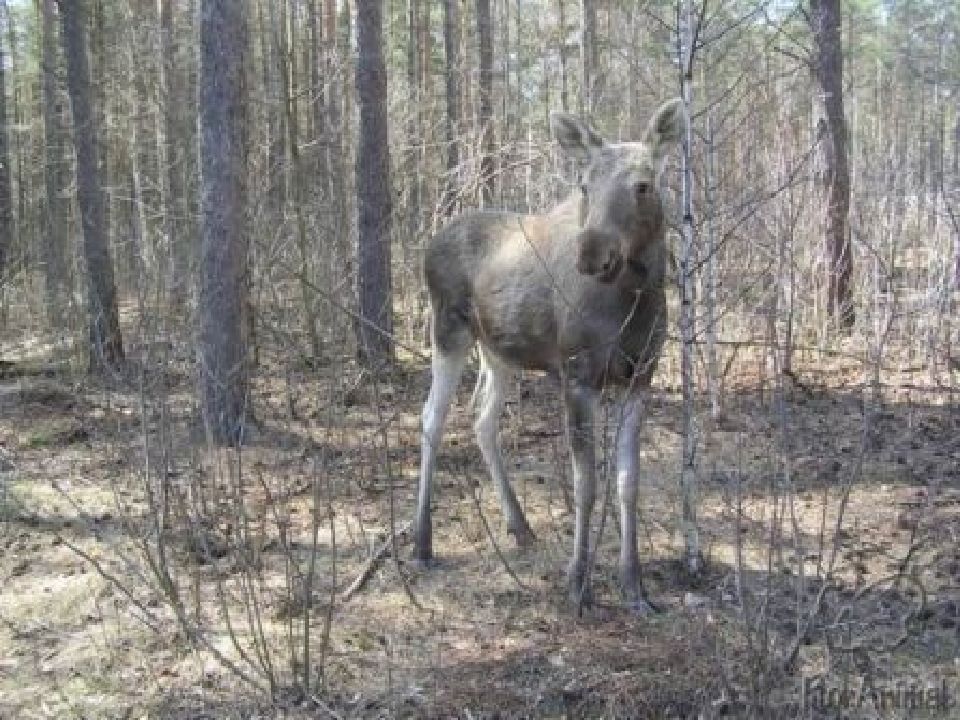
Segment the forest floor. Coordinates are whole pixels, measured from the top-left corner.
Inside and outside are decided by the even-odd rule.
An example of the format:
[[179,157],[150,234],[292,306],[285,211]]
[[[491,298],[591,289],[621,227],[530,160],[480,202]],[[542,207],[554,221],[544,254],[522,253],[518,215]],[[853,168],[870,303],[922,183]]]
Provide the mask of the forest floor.
[[[235,476],[235,454],[210,451],[196,433],[188,353],[171,361],[180,371],[165,375],[163,390],[144,390],[145,360],[120,379],[91,381],[51,368],[49,348],[22,334],[0,346],[0,718],[441,717],[739,717],[765,706],[785,717],[837,717],[846,702],[848,717],[960,717],[960,414],[956,397],[915,368],[887,368],[881,404],[871,405],[865,432],[863,374],[853,359],[799,356],[781,406],[756,364],[726,378],[724,415],[715,423],[701,407],[699,518],[708,570],[694,581],[678,571],[677,492],[681,405],[669,361],[657,381],[642,432],[641,553],[646,588],[664,613],[639,619],[619,607],[616,585],[617,526],[610,513],[603,522],[593,580],[597,604],[578,617],[564,601],[563,574],[571,543],[569,472],[556,389],[549,379],[528,374],[518,380],[503,423],[503,447],[538,543],[522,553],[506,533],[472,436],[465,381],[441,453],[433,531],[437,565],[428,570],[388,557],[350,600],[327,604],[354,579],[374,546],[410,519],[416,486],[419,414],[428,383],[425,364],[411,361],[386,378],[366,378],[349,361],[310,370],[264,356],[253,387],[258,427]],[[234,556],[236,528],[216,523],[201,551],[171,534],[169,562],[188,615],[201,618],[211,646],[246,670],[267,664],[289,678],[288,632],[305,607],[287,588],[301,579],[316,536],[316,565],[310,594],[313,661],[321,670],[309,695],[266,702],[207,652],[194,651],[143,560],[142,547],[155,547],[144,490],[160,461],[156,448],[168,447],[169,482],[188,495],[197,487],[242,493],[245,542],[256,544],[254,572]],[[815,606],[819,606],[792,664],[782,661]],[[822,587],[815,574],[834,557],[831,582]],[[271,653],[265,662],[255,649],[258,626]],[[242,600],[255,586],[256,622]],[[311,523],[315,497],[323,512],[315,535]],[[917,711],[916,688],[925,691],[926,714]],[[616,495],[601,472],[600,497]]]

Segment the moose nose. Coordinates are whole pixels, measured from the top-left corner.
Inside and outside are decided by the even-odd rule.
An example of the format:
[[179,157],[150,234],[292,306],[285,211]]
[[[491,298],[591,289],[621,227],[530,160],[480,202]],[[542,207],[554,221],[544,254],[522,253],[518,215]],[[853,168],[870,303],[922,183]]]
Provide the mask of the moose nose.
[[581,274],[592,276],[600,282],[609,283],[618,275],[623,263],[616,237],[599,230],[586,230],[579,236],[579,248],[577,262],[577,269]]
[[606,283],[611,283],[617,278],[623,265],[623,259],[618,250],[611,250],[608,254],[606,260],[602,263],[600,271],[597,276],[600,281]]
[[606,259],[601,265],[601,275],[608,275],[613,269],[616,263],[617,259],[615,251],[611,250],[608,254]]

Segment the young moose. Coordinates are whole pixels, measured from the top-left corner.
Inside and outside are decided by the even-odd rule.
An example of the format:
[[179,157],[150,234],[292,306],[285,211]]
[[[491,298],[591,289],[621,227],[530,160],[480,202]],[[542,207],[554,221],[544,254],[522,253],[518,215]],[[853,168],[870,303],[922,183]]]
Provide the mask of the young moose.
[[475,212],[458,217],[431,239],[425,251],[424,270],[431,303],[432,385],[423,412],[422,462],[414,534],[414,558],[424,562],[432,559],[431,484],[444,424],[469,351],[478,342],[481,358],[476,431],[481,453],[497,488],[510,533],[522,547],[535,539],[506,475],[498,443],[498,427],[511,368],[538,369],[557,375],[561,382],[572,454],[576,509],[574,549],[568,572],[569,593],[575,605],[585,602],[590,520],[595,498],[594,412],[600,389],[612,386],[623,388],[616,448],[621,529],[620,575],[626,603],[641,614],[650,611],[639,576],[636,533],[637,443],[642,391],[649,386],[664,341],[666,314],[664,283],[667,256],[660,179],[667,155],[687,127],[682,102],[678,98],[662,105],[650,121],[641,143],[609,144],[591,128],[565,113],[551,116],[552,133],[566,153],[586,163],[581,189],[546,215],[521,215],[503,212]]

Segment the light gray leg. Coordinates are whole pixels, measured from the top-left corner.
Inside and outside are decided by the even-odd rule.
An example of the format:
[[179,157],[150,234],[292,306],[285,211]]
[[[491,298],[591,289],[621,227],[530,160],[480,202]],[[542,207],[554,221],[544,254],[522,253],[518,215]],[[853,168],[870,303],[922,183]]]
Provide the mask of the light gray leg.
[[485,393],[488,382],[488,376],[491,371],[487,364],[482,348],[479,353],[479,365],[477,379],[468,406],[471,411],[477,412],[480,408],[480,403]]
[[507,520],[508,532],[512,533],[518,545],[525,548],[536,539],[509,483],[498,440],[499,422],[504,405],[506,386],[511,372],[494,358],[490,356],[481,348],[482,388],[478,379],[478,386],[480,390],[478,414],[475,427],[478,444],[485,462],[499,494],[503,514]]
[[565,383],[564,391],[568,436],[572,454],[575,501],[575,526],[573,555],[568,570],[568,589],[571,602],[577,607],[590,604],[592,600],[586,581],[589,564],[590,521],[595,500],[595,442],[594,419],[597,394],[594,390]]
[[423,424],[421,458],[421,466],[414,531],[414,559],[425,562],[432,560],[432,528],[430,512],[430,504],[433,473],[446,419],[466,360],[467,351],[444,354],[434,345],[432,363],[432,375],[431,388],[423,410],[422,420]]
[[616,443],[617,459],[617,480],[621,527],[620,573],[622,590],[626,604],[639,613],[644,614],[654,611],[653,606],[647,601],[640,577],[637,547],[637,519],[636,514],[638,471],[638,433],[643,407],[643,397],[638,394],[629,394],[624,399],[617,427]]

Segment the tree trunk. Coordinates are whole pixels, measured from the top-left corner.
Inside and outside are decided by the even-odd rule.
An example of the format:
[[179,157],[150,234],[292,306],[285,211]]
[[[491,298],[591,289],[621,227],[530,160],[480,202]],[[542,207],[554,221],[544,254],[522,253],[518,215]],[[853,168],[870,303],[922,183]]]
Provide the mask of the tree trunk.
[[64,49],[67,62],[67,76],[73,119],[76,166],[77,199],[83,232],[84,254],[87,270],[90,353],[89,364],[91,372],[119,364],[124,355],[119,323],[113,265],[106,234],[104,199],[101,188],[98,164],[98,127],[91,105],[91,91],[85,34],[84,5],[82,0],[61,1],[59,5]]
[[407,33],[406,72],[407,90],[412,106],[408,111],[407,130],[406,180],[408,187],[408,196],[406,210],[406,231],[404,239],[405,244],[416,237],[419,224],[421,199],[421,152],[423,128],[423,95],[421,91],[421,73],[420,69],[421,51],[420,43],[421,35],[419,24],[420,12],[420,0],[407,0]]
[[851,282],[853,269],[853,261],[848,229],[848,218],[850,203],[850,180],[847,151],[847,133],[844,112],[843,83],[843,67],[840,0],[811,0],[811,18],[816,49],[815,70],[822,96],[826,133],[820,140],[827,145],[826,161],[827,203],[826,219],[826,254],[828,261],[828,312],[845,328],[851,328],[855,321]]
[[146,275],[167,278],[170,268],[160,262],[163,228],[158,222],[164,215],[165,190],[159,151],[162,143],[161,118],[158,112],[162,84],[155,87],[149,78],[154,74],[162,81],[163,56],[145,52],[160,23],[157,3],[152,0],[141,0],[129,5],[129,21],[133,26],[135,17],[143,21],[143,26],[130,33],[130,57],[132,61],[127,82],[134,90],[130,93],[131,115],[125,150],[114,154],[122,161],[125,157],[129,166],[120,165],[115,172],[124,179],[130,190],[125,200],[117,204],[115,215],[120,236],[128,239],[116,248],[119,287],[142,298]]
[[358,51],[356,77],[360,120],[359,141],[356,164],[358,227],[358,281],[360,320],[358,327],[359,356],[362,361],[371,364],[393,360],[392,292],[390,271],[392,194],[390,187],[390,171],[387,116],[387,78],[382,46],[382,0],[357,0],[357,33]]
[[246,45],[246,27],[243,4],[218,0],[202,0],[200,24],[200,72],[201,238],[200,288],[198,314],[199,326],[199,379],[203,419],[214,442],[234,445],[242,440],[244,423],[247,416],[248,356],[246,332],[247,290],[247,242],[245,216],[245,166],[246,154],[244,121],[245,103],[243,61]]
[[13,221],[13,202],[8,139],[8,126],[6,110],[6,91],[5,87],[6,61],[0,44],[0,287],[2,287],[7,271],[7,265],[11,252],[14,232]]
[[958,115],[954,129],[952,171],[954,183],[960,183],[960,108],[958,108],[955,114]]
[[[278,54],[281,97],[288,140],[291,163],[291,182],[290,193],[292,197],[296,228],[296,243],[299,253],[299,280],[303,310],[304,331],[307,337],[311,357],[318,358],[322,355],[322,345],[317,324],[317,312],[314,288],[313,265],[314,248],[310,242],[311,235],[308,231],[305,210],[307,203],[306,190],[308,179],[300,149],[300,134],[298,100],[299,95],[296,69],[290,61],[292,54],[285,51]],[[274,35],[283,38],[294,24],[284,22],[273,28]],[[278,43],[281,48],[296,47],[295,38],[283,39]],[[282,0],[282,18],[287,15],[286,0]]]
[[459,153],[459,134],[461,126],[461,94],[459,71],[460,66],[459,53],[459,0],[444,0],[443,30],[445,57],[446,117],[445,127],[447,153],[446,158],[447,177],[443,205],[443,209],[446,214],[452,213],[459,193],[457,178],[460,160]]
[[565,0],[557,0],[558,11],[559,39],[558,43],[560,67],[561,97],[561,108],[564,113],[569,112],[569,100],[567,58],[566,17],[566,13]]
[[598,55],[596,25],[597,21],[595,0],[581,0],[582,19],[581,30],[581,63],[582,79],[580,105],[582,114],[589,115],[593,113],[596,99],[595,95],[597,76]]
[[68,251],[66,217],[67,207],[61,194],[68,181],[65,175],[65,135],[57,74],[58,62],[55,0],[41,0],[42,25],[41,72],[44,136],[44,173],[45,195],[42,222],[41,261],[44,275],[46,312],[48,323],[51,327],[62,321],[63,306],[67,298],[68,276]]
[[[324,135],[325,119],[325,94],[322,69],[323,57],[323,35],[320,14],[317,4],[319,0],[309,0],[307,7],[307,19],[309,42],[308,64],[309,80],[309,88],[312,95],[310,106],[311,131],[313,139],[317,142]],[[323,177],[326,172],[323,162],[324,153],[322,147],[315,152],[315,165],[317,169],[317,174]]]
[[[347,257],[351,251],[351,226],[347,171],[350,144],[347,140],[348,119],[352,117],[352,109],[350,105],[350,86],[353,81],[349,67],[349,53],[341,54],[338,36],[336,0],[324,0],[323,27],[325,106],[325,123],[326,137],[323,143],[326,160],[328,195],[332,208],[331,246],[338,257]],[[349,4],[344,2],[344,14],[349,25]],[[351,44],[348,30],[343,47],[349,48]]]
[[684,541],[684,559],[687,571],[695,576],[703,569],[697,520],[698,493],[697,480],[697,432],[695,418],[695,387],[694,358],[696,335],[695,292],[694,275],[697,264],[693,206],[694,187],[693,182],[692,121],[694,36],[692,0],[684,0],[678,51],[681,93],[687,119],[682,139],[681,240],[679,264],[677,276],[680,299],[679,327],[681,339],[682,432],[680,486],[681,514],[681,530]]
[[260,34],[265,47],[263,53],[263,87],[269,101],[265,111],[267,135],[267,164],[270,190],[268,194],[270,215],[269,223],[281,223],[287,200],[286,171],[287,167],[285,113],[273,111],[280,101],[282,80],[277,71],[280,65],[280,57],[286,51],[280,46],[281,38],[273,29],[277,27],[277,3],[272,0],[266,0],[267,18],[261,18]]
[[[32,160],[29,152],[25,151],[23,133],[17,132],[8,135],[7,140],[10,144],[9,152],[16,165],[16,207],[13,211],[14,225],[16,229],[16,220],[25,221],[28,215],[30,184],[31,174],[29,170]],[[21,65],[17,57],[17,32],[13,17],[8,10],[6,0],[0,0],[0,7],[4,12],[8,43],[8,53],[6,70],[9,78],[15,78]],[[12,88],[12,122],[10,127],[25,127],[30,121],[24,117],[24,104],[21,100],[23,92],[15,82]],[[22,248],[26,256],[28,248]],[[11,166],[10,171],[12,176],[14,171]]]
[[186,231],[184,220],[188,213],[185,204],[183,169],[189,154],[182,127],[183,121],[179,113],[185,99],[178,78],[178,66],[177,59],[178,47],[173,8],[173,0],[161,0],[160,12],[162,105],[164,137],[162,147],[165,181],[164,230],[169,248],[171,280],[170,292],[172,304],[178,308],[185,303],[190,294],[193,265],[191,247]]
[[108,110],[110,93],[115,91],[106,78],[109,70],[106,41],[108,26],[106,21],[105,0],[82,0],[87,10],[88,24],[88,56],[90,64],[88,74],[90,78],[92,115],[97,132],[97,141],[100,194],[103,206],[103,219],[104,235],[107,239],[108,247],[114,235],[112,231],[114,219],[113,196],[107,189],[113,187],[113,175],[117,172],[111,163],[113,148],[109,138]]
[[493,153],[494,149],[493,106],[493,50],[490,0],[477,0],[476,10],[479,45],[479,121],[481,136],[481,202],[483,206],[488,206],[492,203],[494,192],[495,173]]

